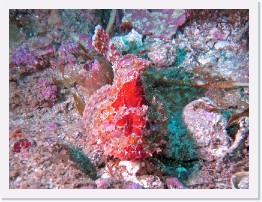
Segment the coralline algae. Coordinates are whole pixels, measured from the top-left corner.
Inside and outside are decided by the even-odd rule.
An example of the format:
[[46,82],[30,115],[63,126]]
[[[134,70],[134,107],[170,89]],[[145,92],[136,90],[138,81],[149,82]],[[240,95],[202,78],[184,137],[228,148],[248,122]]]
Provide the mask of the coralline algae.
[[25,73],[32,72],[38,69],[45,68],[47,68],[50,64],[49,62],[50,58],[53,58],[55,53],[55,49],[53,45],[52,46],[52,41],[46,38],[39,38],[35,37],[30,39],[25,43],[19,46],[16,50],[12,55],[10,60],[13,67],[18,68],[21,73]]

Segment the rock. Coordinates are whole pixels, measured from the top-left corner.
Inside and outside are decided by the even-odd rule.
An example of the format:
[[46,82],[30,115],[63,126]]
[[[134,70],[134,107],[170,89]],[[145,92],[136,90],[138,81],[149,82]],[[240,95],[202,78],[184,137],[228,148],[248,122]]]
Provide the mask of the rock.
[[184,24],[186,20],[187,15],[185,10],[179,9],[174,10],[172,9],[155,9],[151,10],[141,9],[128,9],[124,10],[124,16],[122,19],[122,23],[126,22],[130,22],[137,31],[143,35],[152,35],[152,37],[158,38],[171,39],[172,37],[176,32],[178,27]]
[[236,173],[231,177],[231,181],[232,189],[249,189],[249,172],[239,172],[237,173]]
[[204,108],[205,104],[211,103],[211,101],[205,98],[201,98],[188,104],[184,109],[183,114],[183,118],[186,125],[188,129],[191,133],[193,138],[197,144],[200,149],[200,158],[208,161],[212,161],[221,157],[228,149],[230,145],[226,130],[227,121],[220,113],[208,111]]
[[158,67],[167,67],[172,65],[173,64],[174,64],[176,56],[176,51],[173,45],[165,42],[161,40],[156,40],[156,42],[155,42],[150,45],[149,46],[150,51],[148,54],[149,59]]

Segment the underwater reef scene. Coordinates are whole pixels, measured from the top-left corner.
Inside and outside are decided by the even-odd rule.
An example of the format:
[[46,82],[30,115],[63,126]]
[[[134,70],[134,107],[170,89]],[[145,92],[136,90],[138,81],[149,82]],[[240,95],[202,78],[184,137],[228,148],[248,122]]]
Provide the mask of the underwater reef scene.
[[9,11],[9,166],[9,189],[249,189],[249,10],[226,10],[148,9],[132,10],[134,9],[46,10],[14,9]]

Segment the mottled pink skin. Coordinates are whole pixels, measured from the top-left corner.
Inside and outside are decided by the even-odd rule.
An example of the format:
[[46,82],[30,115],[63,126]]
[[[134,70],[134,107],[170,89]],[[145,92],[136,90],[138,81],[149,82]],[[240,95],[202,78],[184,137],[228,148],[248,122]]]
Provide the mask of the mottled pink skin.
[[[175,19],[172,15],[178,10],[170,9],[154,9],[150,10],[142,9],[126,9],[124,12],[124,17],[122,21],[130,21],[135,29],[140,33],[144,35],[152,35],[152,37],[159,38],[170,39],[176,32],[178,27],[184,24],[187,18],[186,11],[181,12]],[[161,27],[160,28],[159,24],[166,25]],[[125,16],[129,16],[130,14],[130,17],[125,18]]]
[[92,67],[91,71],[92,70],[98,70],[100,67],[100,62],[99,64],[98,60],[94,60]]
[[139,74],[145,69],[149,67],[150,62],[146,60],[139,58],[135,55],[129,55],[121,56],[119,52],[115,48],[114,44],[110,42],[110,37],[102,28],[99,24],[95,30],[95,34],[93,37],[93,45],[96,51],[105,56],[113,65],[114,77],[112,85],[108,85],[101,88],[92,95],[86,103],[85,109],[83,113],[83,118],[88,131],[91,131],[89,137],[99,139],[100,144],[103,146],[104,154],[113,156],[121,160],[127,160],[134,161],[144,159],[152,155],[158,148],[155,142],[150,142],[148,137],[149,133],[146,127],[147,119],[148,121],[147,112],[148,107],[144,95],[143,89]]

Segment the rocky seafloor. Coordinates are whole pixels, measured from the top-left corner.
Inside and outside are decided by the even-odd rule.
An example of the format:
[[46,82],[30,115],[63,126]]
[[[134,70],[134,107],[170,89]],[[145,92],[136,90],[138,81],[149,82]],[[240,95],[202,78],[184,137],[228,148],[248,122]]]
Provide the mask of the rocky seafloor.
[[[10,41],[9,64],[9,189],[174,189],[247,189],[249,185],[249,87],[249,10],[131,10],[34,10],[23,9],[9,11],[9,35]],[[106,86],[112,85],[119,75],[112,68],[112,62],[97,52],[93,45],[95,28],[98,24],[106,30],[117,50],[123,56],[129,54],[148,61],[151,65],[141,73],[139,83],[143,90],[143,97],[146,101],[147,111],[147,122],[143,127],[149,134],[144,137],[158,142],[150,155],[140,159],[119,159],[113,155],[104,155],[115,152],[106,150],[114,143],[114,137],[107,139],[106,148],[100,136],[92,133],[82,117],[84,108],[93,107],[95,111],[98,104],[90,102],[91,97]],[[128,89],[123,93],[129,94]]]

